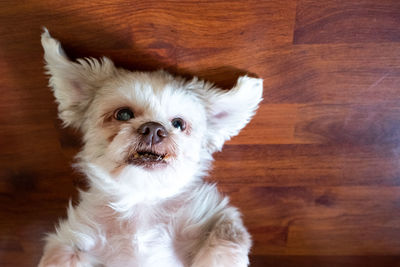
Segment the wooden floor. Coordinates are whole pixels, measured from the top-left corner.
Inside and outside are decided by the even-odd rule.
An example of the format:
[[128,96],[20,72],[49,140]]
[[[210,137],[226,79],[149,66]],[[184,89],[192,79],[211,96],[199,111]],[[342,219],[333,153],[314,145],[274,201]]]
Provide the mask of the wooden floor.
[[371,267],[400,266],[400,0],[310,0],[232,1],[228,0],[190,1],[109,0],[95,1],[12,0],[0,2],[0,266],[36,266],[42,252],[42,238],[64,214],[70,196],[76,198],[76,187],[83,183],[83,178],[73,172],[70,166],[80,144],[79,134],[61,128],[53,97],[47,86],[39,37],[42,25],[48,27],[52,34],[63,42],[66,51],[74,57],[108,55],[120,66],[140,70],[166,69],[176,74],[201,76],[227,88],[233,85],[239,74],[253,73],[264,79],[264,100],[254,120],[218,154],[210,180],[218,182],[222,191],[229,194],[233,203],[243,211],[245,223],[253,236],[254,244],[251,255],[251,266],[295,267],[310,266],[354,266]]

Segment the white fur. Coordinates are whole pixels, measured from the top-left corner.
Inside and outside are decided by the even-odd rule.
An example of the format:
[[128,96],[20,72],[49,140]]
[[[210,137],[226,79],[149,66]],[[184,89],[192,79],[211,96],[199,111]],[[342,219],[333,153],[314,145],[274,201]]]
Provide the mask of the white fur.
[[[248,265],[248,254],[251,244],[250,237],[242,223],[238,210],[230,206],[226,197],[222,197],[214,185],[206,184],[202,179],[206,174],[212,160],[212,153],[221,149],[224,142],[239,132],[249,121],[254,114],[262,97],[262,80],[246,77],[240,77],[235,87],[228,91],[215,88],[212,84],[194,78],[190,81],[169,74],[163,71],[153,72],[133,72],[116,68],[110,59],[104,58],[100,61],[92,58],[78,59],[76,63],[69,60],[58,42],[45,30],[42,36],[42,44],[45,52],[46,68],[50,77],[50,83],[59,106],[59,115],[65,126],[73,126],[83,133],[84,147],[77,157],[77,167],[87,176],[91,188],[86,192],[80,192],[81,200],[77,207],[69,206],[67,219],[60,222],[55,233],[48,236],[40,266],[118,266],[211,267],[215,266],[243,267]],[[128,160],[134,151],[141,149],[140,135],[136,131],[142,124],[151,121],[163,124],[169,136],[159,144],[151,145],[153,149],[169,155],[163,167],[147,169],[141,166],[130,164]],[[120,107],[130,107],[136,116],[129,121],[123,122],[113,119],[112,113]],[[183,119],[188,126],[185,131],[172,127],[171,120],[178,117]]]

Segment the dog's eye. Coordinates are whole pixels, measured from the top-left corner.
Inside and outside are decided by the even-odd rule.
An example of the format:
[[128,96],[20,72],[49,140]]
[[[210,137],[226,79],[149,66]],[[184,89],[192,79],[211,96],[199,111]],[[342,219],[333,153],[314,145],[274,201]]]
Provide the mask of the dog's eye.
[[186,129],[186,125],[185,121],[184,121],[180,118],[174,118],[171,122],[172,126],[183,131]]
[[117,120],[122,121],[127,121],[133,118],[134,116],[134,115],[131,109],[127,108],[123,108],[116,110],[114,114],[114,118]]

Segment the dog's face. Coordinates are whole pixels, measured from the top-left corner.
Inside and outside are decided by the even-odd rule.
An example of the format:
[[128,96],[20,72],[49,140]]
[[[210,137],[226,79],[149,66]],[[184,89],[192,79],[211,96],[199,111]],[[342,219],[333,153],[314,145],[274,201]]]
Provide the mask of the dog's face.
[[58,41],[53,39],[46,30],[42,36],[42,44],[45,51],[46,67],[50,76],[50,83],[59,106],[59,115],[65,124],[80,129],[84,137],[84,147],[78,157],[81,162],[98,167],[112,179],[126,186],[128,180],[131,185],[134,177],[141,177],[135,186],[149,180],[155,180],[183,186],[196,177],[202,175],[207,167],[213,152],[221,149],[224,142],[239,132],[249,121],[257,108],[262,96],[262,80],[246,77],[239,78],[236,86],[230,90],[222,90],[214,87],[209,83],[196,79],[189,81],[179,77],[174,77],[164,71],[152,72],[133,72],[116,68],[110,60],[105,58],[99,61],[95,59],[78,59],[76,63],[68,60]]
[[103,82],[104,83],[96,91],[86,110],[78,117],[86,119],[80,122],[85,136],[85,146],[80,155],[85,161],[99,164],[112,174],[116,176],[128,167],[143,170],[147,172],[161,171],[166,172],[184,171],[188,173],[187,166],[192,170],[201,160],[202,151],[207,145],[203,143],[207,128],[207,117],[205,108],[194,88],[189,88],[195,83],[188,83],[181,79],[177,79],[162,71],[150,73],[135,73],[123,71]]

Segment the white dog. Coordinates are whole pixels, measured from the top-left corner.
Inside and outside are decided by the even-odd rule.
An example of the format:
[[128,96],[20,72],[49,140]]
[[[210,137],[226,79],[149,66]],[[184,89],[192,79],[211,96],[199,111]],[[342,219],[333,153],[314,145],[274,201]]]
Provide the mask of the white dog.
[[79,169],[87,176],[90,186],[89,191],[80,193],[80,203],[77,207],[69,206],[67,219],[62,221],[56,229],[56,233],[49,234],[39,266],[96,266],[179,267],[183,266],[202,267],[243,267],[249,264],[248,255],[251,244],[250,236],[243,225],[239,211],[228,204],[228,199],[220,195],[215,186],[202,181],[212,160],[212,153],[221,149],[225,141],[236,134],[249,122],[262,98],[262,80],[244,76],[239,78],[236,85],[230,90],[217,89],[210,83],[194,78],[189,81],[162,71],[152,72],[133,72],[115,67],[111,60],[105,57],[100,60],[91,58],[77,59],[76,63],[69,60],[57,40],[53,39],[45,28],[41,38],[51,86],[58,104],[59,116],[65,125],[79,129],[83,133],[84,147],[77,157]]

